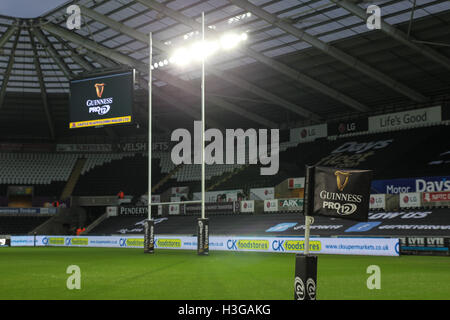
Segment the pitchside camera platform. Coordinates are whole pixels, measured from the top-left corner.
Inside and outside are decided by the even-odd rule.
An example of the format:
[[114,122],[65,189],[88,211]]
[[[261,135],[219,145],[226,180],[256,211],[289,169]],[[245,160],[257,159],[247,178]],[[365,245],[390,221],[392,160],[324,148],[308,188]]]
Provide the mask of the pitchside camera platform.
[[97,126],[128,124],[132,122],[132,110],[134,79],[134,70],[87,78],[72,80],[70,84],[70,129]]

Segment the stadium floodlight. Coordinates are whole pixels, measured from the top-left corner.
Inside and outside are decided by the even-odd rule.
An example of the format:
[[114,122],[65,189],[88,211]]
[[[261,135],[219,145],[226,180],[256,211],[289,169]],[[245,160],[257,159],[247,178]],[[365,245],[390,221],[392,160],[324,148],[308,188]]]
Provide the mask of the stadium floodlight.
[[[145,239],[144,244],[146,253],[153,253],[154,247],[154,222],[151,216],[151,207],[155,205],[178,204],[201,203],[201,217],[198,221],[198,254],[208,254],[209,250],[208,242],[209,236],[209,223],[205,213],[205,193],[206,188],[205,177],[205,106],[205,63],[207,58],[217,53],[220,49],[228,51],[238,46],[240,42],[248,40],[248,36],[245,32],[240,34],[231,32],[224,35],[217,40],[205,40],[205,17],[203,11],[202,16],[202,30],[201,35],[202,39],[188,46],[181,47],[175,50],[171,56],[158,62],[153,62],[152,39],[152,34],[149,35],[149,117],[148,136],[149,134],[148,161],[148,218],[145,223]],[[152,70],[174,63],[180,66],[186,66],[192,62],[201,62],[201,144],[201,200],[160,203],[152,203],[151,197],[152,181],[151,177],[152,155]],[[191,32],[185,39],[192,35]]]
[[185,48],[184,47],[176,50],[169,60],[170,60],[177,64],[178,65],[182,66],[187,65],[190,61],[191,58],[190,57],[189,51]]
[[224,35],[218,40],[209,40],[211,41],[204,40],[198,41],[188,47],[183,47],[176,49],[169,59],[168,58],[169,63],[174,63],[180,66],[184,66],[188,65],[192,62],[204,61],[209,57],[214,55],[221,49],[228,51],[238,46],[240,42],[245,41],[249,38],[246,32],[239,34],[235,33],[228,33]]
[[241,38],[239,35],[232,33],[231,33],[223,35],[220,39],[221,47],[225,50],[229,50],[234,48],[238,45],[241,40]]

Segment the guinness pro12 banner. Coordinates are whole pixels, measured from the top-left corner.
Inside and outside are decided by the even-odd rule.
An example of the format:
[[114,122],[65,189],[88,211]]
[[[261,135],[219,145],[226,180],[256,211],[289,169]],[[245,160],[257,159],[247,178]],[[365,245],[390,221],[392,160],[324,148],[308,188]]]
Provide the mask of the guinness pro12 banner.
[[371,180],[372,180],[372,170],[347,170],[318,166],[313,168],[314,172],[312,182],[314,187],[309,189],[313,192],[313,207],[309,214],[312,216],[319,215],[361,221],[367,221],[369,208]]
[[132,71],[77,80],[70,81],[70,129],[77,128],[97,126],[112,125],[128,123],[132,122],[132,111],[134,80],[134,69]]

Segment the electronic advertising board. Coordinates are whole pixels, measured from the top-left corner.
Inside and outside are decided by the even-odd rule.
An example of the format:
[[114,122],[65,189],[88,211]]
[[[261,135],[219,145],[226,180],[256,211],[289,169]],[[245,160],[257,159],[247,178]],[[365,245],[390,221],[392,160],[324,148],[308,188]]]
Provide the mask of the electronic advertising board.
[[132,123],[132,112],[134,79],[134,70],[117,73],[74,80],[70,81],[70,129],[111,125],[128,124]]

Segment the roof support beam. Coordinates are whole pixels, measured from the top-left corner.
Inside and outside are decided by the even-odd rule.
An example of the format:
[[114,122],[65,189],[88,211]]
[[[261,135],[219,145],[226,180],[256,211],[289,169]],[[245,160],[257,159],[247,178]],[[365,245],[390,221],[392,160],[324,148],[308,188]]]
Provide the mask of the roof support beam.
[[[279,126],[277,124],[260,116],[259,115],[245,110],[241,108],[237,108],[234,104],[228,102],[221,98],[206,95],[206,100],[227,110],[234,113],[270,128],[276,128]],[[180,89],[186,92],[188,92],[200,98],[200,90],[196,90],[196,88],[192,86],[187,82],[180,79],[168,73],[158,70],[154,70],[153,73],[155,77]]]
[[[209,72],[226,81],[245,89],[250,92],[286,109],[305,118],[311,119],[316,121],[321,120],[319,116],[304,108],[271,93],[239,77],[230,75],[219,69],[212,66],[208,66],[208,72]],[[91,18],[115,30],[144,43],[149,44],[148,36],[143,33],[116,21],[97,12],[88,8],[82,6],[81,8],[82,12]],[[168,54],[170,54],[171,48],[155,39],[153,39],[153,46],[159,50]]]
[[230,0],[230,2],[248,11],[269,23],[302,40],[307,42],[317,49],[331,56],[352,68],[353,68],[365,74],[370,78],[374,79],[392,89],[416,102],[425,102],[428,100],[425,96],[406,86],[396,80],[348,54],[322,41],[315,37],[310,35],[304,31],[299,29],[283,20],[246,0]]
[[0,48],[2,48],[9,40],[15,32],[17,28],[13,26],[12,26],[10,27],[9,27],[0,39]]
[[45,85],[43,75],[35,42],[31,30],[29,30],[30,40],[32,48],[34,55],[34,62],[39,82],[40,87],[41,97],[43,104],[44,110],[48,125],[51,139],[55,140],[55,131],[54,124],[49,108]]
[[92,51],[88,50],[86,50],[88,51],[84,54],[88,57],[97,62],[103,66],[108,68],[112,68],[117,67],[117,64],[115,62],[108,59],[102,55]]
[[56,36],[54,36],[65,48],[71,52],[71,58],[81,67],[85,70],[89,72],[95,69],[94,68],[87,60],[86,60],[81,56],[68,44],[62,39],[60,37]]
[[[190,106],[188,106],[183,102],[180,101],[172,96],[163,94],[158,90],[153,90],[153,95],[164,101],[173,107],[182,112],[188,115],[194,120],[198,120],[201,118],[200,107],[197,111]],[[209,115],[207,117],[207,126],[217,128],[222,128],[222,126]],[[137,84],[144,89],[148,89],[148,81],[141,77],[136,77]],[[148,110],[142,110],[145,114],[146,118],[148,118]],[[165,131],[162,126],[158,127],[163,131]],[[157,122],[153,124],[154,126]]]
[[[177,99],[171,96],[161,94],[159,91],[155,90],[154,89],[153,93],[157,97],[163,100],[170,105],[178,110],[187,114],[193,119],[199,121],[200,121],[201,117],[200,110],[196,111],[192,109],[193,108],[187,106],[182,102],[181,102]],[[213,127],[219,129],[223,127],[224,126],[218,123],[218,122],[214,120],[209,117],[206,118],[208,118],[207,123],[207,127]]]
[[[423,55],[439,64],[444,67],[448,70],[450,70],[450,59],[444,56],[438,52],[433,49],[429,47],[413,41],[417,40],[398,29],[387,23],[381,18],[381,31],[403,44],[407,46],[413,50]],[[365,21],[367,17],[366,11],[357,5],[347,0],[329,0]]]
[[6,71],[4,75],[3,74],[2,85],[0,92],[0,109],[2,108],[6,94],[6,91],[11,73],[13,68],[15,57],[15,53],[17,46],[19,38],[20,33],[20,29],[19,29],[16,35],[16,36],[12,49],[11,55],[10,55]]
[[[51,33],[59,36],[104,56],[112,59],[118,62],[135,68],[143,74],[148,74],[149,66],[142,62],[99,44],[91,40],[86,39],[75,33],[62,28],[52,23],[48,22],[49,23],[43,23],[41,27]],[[270,128],[275,128],[279,126],[274,122],[266,119],[254,113],[242,109],[222,99],[210,97],[209,101],[216,105],[239,115],[247,118],[255,122]],[[193,87],[185,81],[183,81],[159,70],[155,70],[153,73],[154,77],[181,89],[188,93],[196,96],[200,96],[200,90]]]
[[61,70],[64,74],[69,80],[74,77],[69,67],[65,64],[64,60],[59,57],[59,55],[55,49],[50,42],[42,32],[40,29],[36,28],[31,28],[32,33],[33,33],[49,54],[57,65],[59,66]]
[[[280,62],[250,48],[238,49],[244,54],[256,60],[281,73],[304,86],[314,89],[356,110],[364,112],[367,111],[371,111],[369,107],[338,91],[308,76],[303,74],[296,70]],[[148,7],[158,11],[179,22],[190,27],[194,30],[201,30],[201,24],[194,20],[174,10],[173,10],[158,2],[153,0],[136,0],[140,3]],[[214,30],[208,29],[208,33],[216,33]]]

